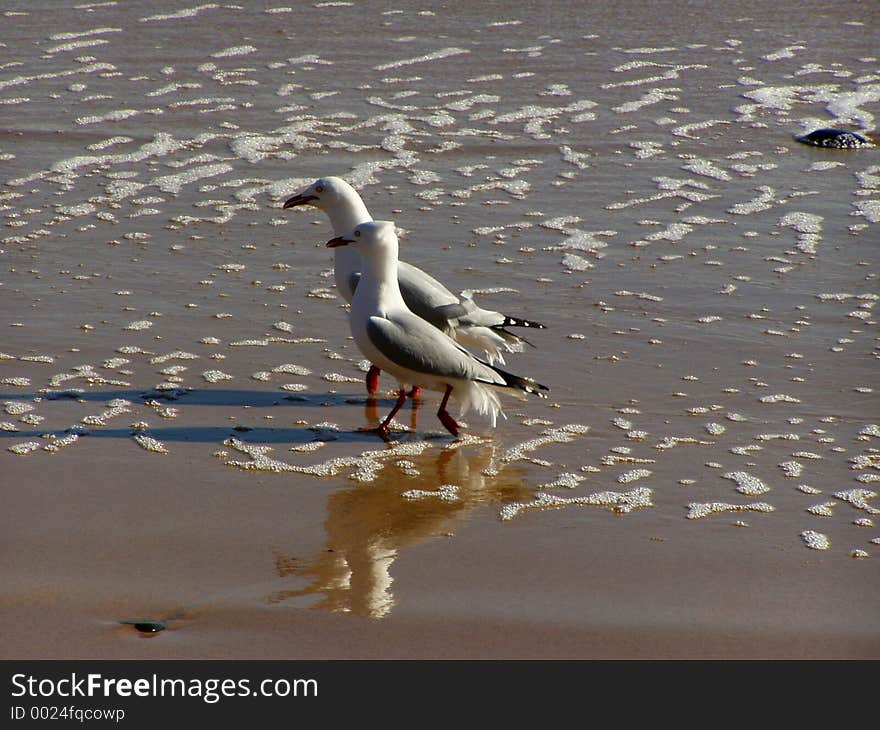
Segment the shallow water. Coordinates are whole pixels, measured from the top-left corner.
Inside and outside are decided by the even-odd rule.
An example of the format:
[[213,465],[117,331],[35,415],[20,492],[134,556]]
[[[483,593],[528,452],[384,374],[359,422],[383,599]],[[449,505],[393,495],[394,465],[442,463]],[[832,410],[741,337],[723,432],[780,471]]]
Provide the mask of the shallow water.
[[[0,59],[0,263],[0,456],[4,498],[3,609],[20,629],[5,656],[201,656],[224,651],[243,656],[467,656],[878,655],[878,428],[876,320],[880,165],[877,149],[835,150],[801,146],[793,137],[818,127],[843,127],[872,136],[880,103],[880,13],[867,3],[738,3],[724,15],[679,3],[625,4],[576,11],[568,4],[449,3],[435,10],[411,2],[315,3],[304,6],[116,2],[6,4]],[[551,386],[549,400],[512,401],[496,431],[470,413],[463,441],[452,441],[434,416],[437,400],[430,393],[389,447],[355,429],[389,410],[393,399],[365,402],[363,360],[349,336],[344,308],[333,287],[328,222],[319,210],[281,210],[282,201],[320,175],[342,175],[358,188],[374,217],[398,223],[402,256],[491,308],[548,324],[507,367]],[[118,620],[169,619],[169,630],[141,642]],[[454,622],[481,629],[474,643],[445,634]],[[382,643],[370,627],[357,617],[382,618]],[[350,614],[342,626],[326,612]]]

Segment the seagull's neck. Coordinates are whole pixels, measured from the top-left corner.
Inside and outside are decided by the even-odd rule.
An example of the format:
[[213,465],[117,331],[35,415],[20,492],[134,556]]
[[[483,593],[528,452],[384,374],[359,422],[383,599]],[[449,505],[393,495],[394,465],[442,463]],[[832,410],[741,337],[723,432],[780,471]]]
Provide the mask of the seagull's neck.
[[407,309],[398,282],[398,259],[395,253],[386,251],[370,256],[362,256],[362,276],[355,293],[356,298],[360,296],[371,299],[370,308],[385,314],[401,309]]
[[[373,220],[363,201],[356,192],[352,193],[338,200],[325,211],[329,217],[335,236],[348,236],[359,224]],[[337,248],[341,252],[344,248]]]
[[[336,236],[346,236],[351,234],[355,227],[362,223],[372,221],[372,217],[360,196],[353,189],[348,195],[336,200],[334,204],[325,210]],[[353,248],[346,246],[341,246],[334,249],[334,275],[337,288],[350,303],[352,301],[350,283],[352,275],[362,270],[361,255]]]

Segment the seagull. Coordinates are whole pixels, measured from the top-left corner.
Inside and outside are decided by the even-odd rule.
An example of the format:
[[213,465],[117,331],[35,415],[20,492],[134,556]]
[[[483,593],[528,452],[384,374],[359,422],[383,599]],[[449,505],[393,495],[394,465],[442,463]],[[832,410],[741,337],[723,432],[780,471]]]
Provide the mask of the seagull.
[[454,394],[464,414],[471,408],[490,419],[494,428],[499,413],[503,414],[497,390],[508,390],[524,400],[523,392],[543,397],[548,388],[531,379],[514,375],[477,358],[450,337],[411,311],[402,293],[398,276],[398,240],[393,222],[369,221],[356,226],[351,233],[331,239],[326,245],[334,249],[349,248],[359,253],[362,267],[360,278],[354,294],[350,315],[351,332],[359,349],[376,366],[396,377],[400,385],[397,403],[378,428],[361,430],[376,432],[388,442],[390,423],[408,398],[408,388],[417,387],[444,393],[436,416],[453,436],[459,436],[459,425],[446,410],[449,399]]
[[[419,268],[401,261],[398,266],[398,279],[403,298],[410,310],[420,317],[459,342],[485,352],[489,364],[497,361],[504,364],[503,352],[521,352],[529,342],[523,337],[508,331],[508,327],[543,329],[544,324],[480,308],[466,291],[456,296],[440,282]],[[314,181],[308,188],[286,200],[283,209],[304,205],[312,205],[324,211],[330,219],[336,237],[340,237],[350,233],[359,224],[373,220],[361,197],[353,187],[339,177],[325,177]],[[334,260],[335,282],[338,292],[351,304],[362,272],[361,255],[352,247],[339,246],[335,249]],[[367,376],[367,389],[372,395],[378,388],[380,370],[374,362]]]

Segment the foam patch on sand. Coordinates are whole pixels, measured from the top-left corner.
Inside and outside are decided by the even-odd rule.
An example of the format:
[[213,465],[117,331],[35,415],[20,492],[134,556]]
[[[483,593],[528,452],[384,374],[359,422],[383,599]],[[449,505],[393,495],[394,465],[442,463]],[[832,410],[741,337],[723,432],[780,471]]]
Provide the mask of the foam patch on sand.
[[527,502],[511,503],[503,506],[499,514],[501,521],[508,521],[518,516],[524,511],[535,510],[555,509],[571,506],[581,506],[604,507],[618,514],[625,514],[637,509],[653,506],[652,498],[653,492],[647,488],[639,488],[626,492],[605,491],[581,497],[566,498],[539,492],[533,501]]

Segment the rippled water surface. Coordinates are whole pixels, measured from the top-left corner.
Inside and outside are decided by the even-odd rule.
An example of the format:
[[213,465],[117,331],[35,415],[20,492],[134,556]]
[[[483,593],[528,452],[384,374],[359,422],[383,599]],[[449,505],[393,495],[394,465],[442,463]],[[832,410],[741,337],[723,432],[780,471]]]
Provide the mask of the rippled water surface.
[[[880,653],[878,336],[877,332],[880,150],[809,148],[794,137],[827,126],[874,136],[880,107],[880,10],[871,3],[731,3],[722,11],[684,4],[321,2],[294,5],[119,1],[115,2],[5,2],[0,52],[0,467],[4,503],[2,600],[16,633],[6,656],[648,656],[697,655],[876,656]],[[506,366],[551,386],[548,400],[508,401],[497,429],[469,413],[463,439],[453,440],[437,420],[435,394],[403,412],[391,445],[356,430],[390,410],[392,380],[378,402],[366,400],[363,359],[349,336],[346,310],[333,285],[329,220],[316,208],[281,209],[284,200],[324,174],[342,176],[359,190],[374,217],[397,222],[403,258],[494,310],[547,323]],[[145,638],[120,620],[167,619],[168,631]]]

